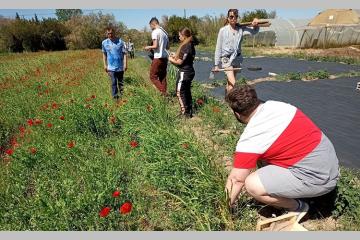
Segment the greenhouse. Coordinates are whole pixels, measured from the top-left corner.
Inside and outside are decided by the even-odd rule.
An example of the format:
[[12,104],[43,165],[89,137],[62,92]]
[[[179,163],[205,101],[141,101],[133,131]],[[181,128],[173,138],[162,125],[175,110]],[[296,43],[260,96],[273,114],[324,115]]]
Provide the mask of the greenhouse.
[[360,45],[360,10],[346,9],[329,9],[320,13],[311,20],[309,19],[281,19],[283,18],[267,19],[271,22],[271,27],[261,28],[260,33],[254,36],[247,36],[244,44],[248,46],[278,46],[298,48],[321,48],[340,47],[354,45]]

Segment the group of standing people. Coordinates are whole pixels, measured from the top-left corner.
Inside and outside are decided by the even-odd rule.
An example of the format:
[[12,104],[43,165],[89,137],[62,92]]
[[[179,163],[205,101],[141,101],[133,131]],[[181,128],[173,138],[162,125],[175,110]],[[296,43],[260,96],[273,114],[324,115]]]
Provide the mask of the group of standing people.
[[[264,102],[258,98],[255,89],[247,85],[241,86],[235,86],[236,75],[243,61],[241,46],[244,34],[255,34],[259,32],[258,19],[254,18],[249,27],[238,25],[238,9],[229,9],[224,27],[219,30],[216,47],[213,71],[226,70],[227,81],[225,98],[238,121],[246,125],[236,147],[233,163],[233,167],[228,177],[225,187],[230,199],[230,205],[235,205],[243,186],[249,194],[262,203],[296,212],[300,220],[307,212],[310,206],[302,199],[326,194],[335,188],[339,175],[338,160],[332,143],[320,129],[303,113],[295,107],[289,104],[276,101],[268,101]],[[195,74],[193,63],[196,54],[194,40],[190,29],[186,27],[179,29],[180,45],[175,53],[169,52],[169,40],[167,32],[160,26],[157,18],[152,18],[149,23],[152,30],[152,44],[143,48],[147,51],[153,51],[153,57],[150,69],[150,80],[163,96],[167,96],[167,82],[166,78],[168,62],[175,65],[178,69],[176,81],[176,94],[179,100],[181,114],[187,117],[193,117],[192,103],[191,84]],[[112,84],[112,96],[117,100],[121,94],[123,89],[123,75],[127,68],[127,58],[125,44],[119,39],[114,36],[113,31],[110,27],[107,31],[108,38],[103,41],[102,45],[104,68],[110,77]],[[253,171],[261,159],[265,166]]]

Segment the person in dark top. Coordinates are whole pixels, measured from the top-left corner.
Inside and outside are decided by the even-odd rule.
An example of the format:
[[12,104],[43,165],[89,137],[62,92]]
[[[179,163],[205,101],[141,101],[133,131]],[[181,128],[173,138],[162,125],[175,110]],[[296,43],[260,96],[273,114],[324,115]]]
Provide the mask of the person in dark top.
[[178,97],[181,110],[181,114],[188,118],[192,118],[192,104],[191,85],[193,78],[194,80],[195,72],[193,65],[194,60],[196,52],[195,50],[193,38],[190,29],[185,27],[179,31],[179,38],[181,43],[175,54],[171,54],[169,57],[169,61],[173,64],[178,67],[179,70],[177,75],[176,88],[176,93]]

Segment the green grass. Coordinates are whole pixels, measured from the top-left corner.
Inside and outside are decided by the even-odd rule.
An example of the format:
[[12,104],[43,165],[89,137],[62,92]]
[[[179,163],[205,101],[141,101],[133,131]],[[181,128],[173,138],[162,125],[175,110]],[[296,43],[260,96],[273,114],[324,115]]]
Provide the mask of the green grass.
[[[87,50],[16,55],[13,59],[0,58],[0,131],[1,160],[0,171],[0,230],[255,230],[256,212],[259,206],[247,196],[242,196],[233,215],[228,210],[224,187],[227,174],[223,167],[221,157],[232,155],[236,142],[244,126],[237,122],[225,104],[210,97],[199,84],[194,83],[193,92],[197,121],[176,118],[179,108],[176,97],[167,99],[160,96],[148,79],[149,62],[140,58],[129,61],[129,71],[125,75],[125,94],[120,104],[111,102],[108,76],[102,71],[101,52],[97,50]],[[353,198],[351,194],[347,197],[339,198],[339,203],[344,202],[344,210],[339,215],[339,219],[354,219],[355,223],[359,221],[359,215],[349,214],[349,207],[359,206],[347,204],[344,199]],[[129,215],[119,214],[118,207],[127,200],[133,203],[133,209]],[[169,73],[169,92],[174,92],[175,84],[174,77],[176,73],[173,68]],[[106,218],[99,218],[99,211],[107,205],[113,209]],[[41,123],[31,126],[26,122],[30,119],[41,119]],[[119,198],[112,198],[112,192],[118,189],[122,192]],[[15,152],[9,156],[4,152],[12,148]],[[347,228],[358,229],[359,223]],[[138,146],[130,146],[131,141],[136,141]],[[69,149],[69,143],[75,144]],[[198,99],[204,100],[201,105]]]

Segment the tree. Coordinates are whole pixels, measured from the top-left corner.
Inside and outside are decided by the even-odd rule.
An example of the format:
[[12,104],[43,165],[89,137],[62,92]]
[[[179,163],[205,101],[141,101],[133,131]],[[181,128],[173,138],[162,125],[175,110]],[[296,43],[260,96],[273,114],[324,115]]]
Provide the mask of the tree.
[[247,11],[243,13],[241,18],[241,22],[251,22],[254,18],[263,19],[275,18],[276,16],[276,12],[274,11],[269,12],[269,13],[264,9],[257,9],[253,11]]
[[82,11],[81,9],[56,9],[56,11],[55,13],[58,19],[58,20],[62,21],[66,21],[71,19],[72,17],[81,16],[83,12]]

